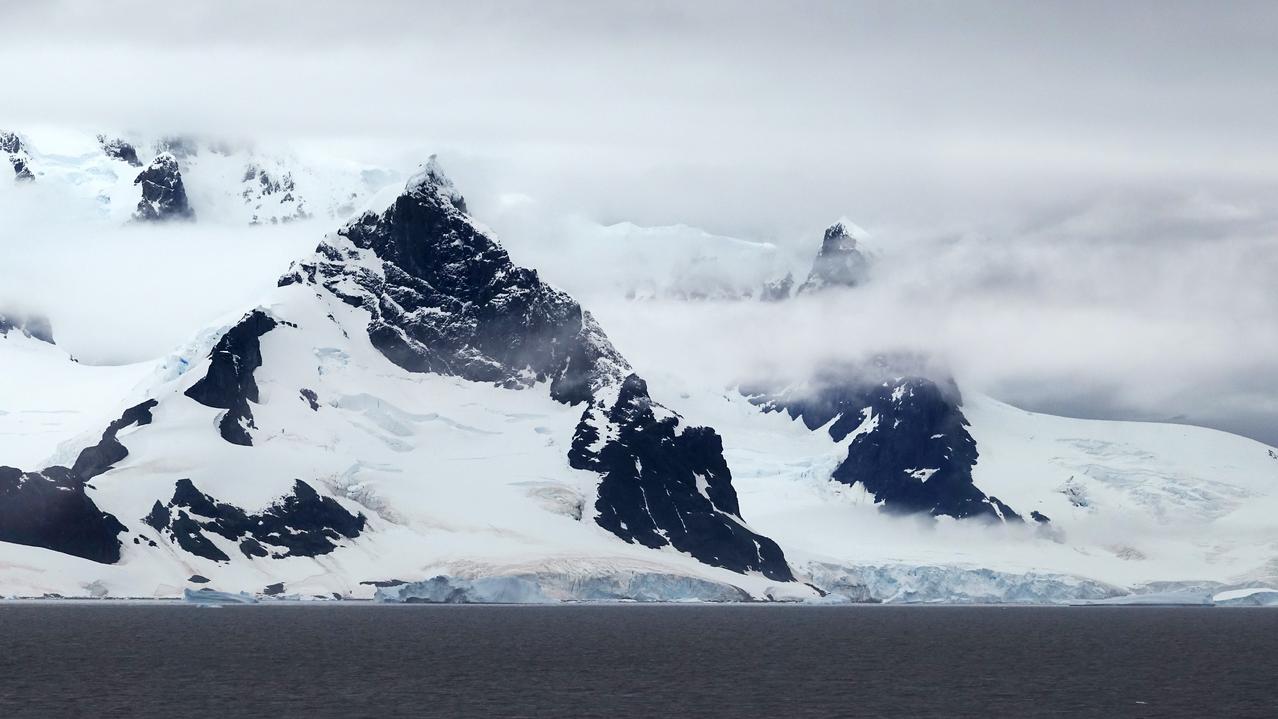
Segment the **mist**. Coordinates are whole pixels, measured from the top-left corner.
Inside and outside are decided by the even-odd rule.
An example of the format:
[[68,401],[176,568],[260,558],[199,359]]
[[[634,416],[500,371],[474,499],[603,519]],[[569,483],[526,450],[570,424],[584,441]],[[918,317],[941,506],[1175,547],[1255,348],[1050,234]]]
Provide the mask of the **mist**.
[[[766,366],[794,373],[846,354],[915,347],[943,358],[964,386],[1030,408],[1082,416],[1185,420],[1278,442],[1278,123],[1278,6],[1238,2],[1227,13],[1196,3],[797,3],[454,4],[395,2],[169,3],[131,1],[27,3],[5,10],[15,32],[0,51],[7,73],[0,129],[57,126],[140,134],[185,133],[318,147],[403,172],[436,151],[480,220],[491,224],[516,257],[580,296],[640,371],[674,365],[691,381],[725,384]],[[286,266],[334,227],[319,221],[277,228],[119,226],[77,216],[35,187],[0,195],[0,299],[52,314],[58,339],[84,361],[115,363],[155,357],[211,322],[255,304]],[[872,282],[863,288],[785,303],[627,301],[605,280],[625,272],[610,255],[585,251],[600,225],[683,225],[774,247],[776,268],[805,274],[824,227],[843,216],[863,227],[877,256]],[[511,197],[532,198],[536,211],[512,210]]]

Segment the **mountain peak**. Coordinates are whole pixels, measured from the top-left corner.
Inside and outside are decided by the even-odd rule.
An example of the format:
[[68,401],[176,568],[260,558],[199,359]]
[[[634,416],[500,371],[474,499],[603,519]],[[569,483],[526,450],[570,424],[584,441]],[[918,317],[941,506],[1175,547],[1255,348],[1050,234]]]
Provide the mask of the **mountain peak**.
[[857,248],[857,238],[848,231],[848,222],[838,221],[825,230],[821,247],[807,279],[797,292],[801,293],[820,290],[831,286],[854,287],[863,283],[867,277],[869,265],[867,257]]
[[428,194],[433,194],[445,200],[461,212],[466,213],[467,209],[464,197],[457,190],[451,179],[446,175],[435,154],[431,154],[425,163],[420,164],[417,170],[408,180],[405,187],[405,194],[411,195]]
[[161,152],[134,180],[134,185],[141,185],[142,195],[134,215],[136,219],[146,221],[158,221],[174,219],[190,220],[194,218],[194,214],[188,202],[177,159],[171,152]]
[[836,249],[854,249],[856,246],[856,240],[848,231],[844,223],[840,221],[835,223],[825,230],[822,249],[823,254]]

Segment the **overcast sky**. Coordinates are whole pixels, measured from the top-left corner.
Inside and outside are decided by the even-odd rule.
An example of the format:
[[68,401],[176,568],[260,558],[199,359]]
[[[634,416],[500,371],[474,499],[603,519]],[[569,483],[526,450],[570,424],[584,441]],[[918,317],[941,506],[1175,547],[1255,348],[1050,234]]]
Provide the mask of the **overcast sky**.
[[[1278,289],[1278,87],[1278,3],[1077,2],[467,3],[308,1],[124,2],[7,3],[0,127],[53,124],[246,137],[357,141],[410,153],[438,150],[481,216],[502,193],[524,192],[551,208],[607,222],[681,223],[803,250],[805,241],[836,217],[849,216],[883,242],[907,248],[893,260],[914,285],[937,288],[919,309],[951,306],[989,318],[981,336],[962,335],[963,314],[947,315],[951,344],[1021,341],[1004,353],[1023,358],[1013,371],[977,352],[956,360],[975,377],[1027,404],[1081,414],[1184,417],[1278,441]],[[1079,380],[1069,391],[1027,371],[1038,363]]]

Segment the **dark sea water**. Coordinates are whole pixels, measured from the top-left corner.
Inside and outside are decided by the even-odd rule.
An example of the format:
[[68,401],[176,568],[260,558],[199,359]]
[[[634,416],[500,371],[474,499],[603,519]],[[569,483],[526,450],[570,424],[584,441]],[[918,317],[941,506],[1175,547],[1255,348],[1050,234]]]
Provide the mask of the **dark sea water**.
[[56,604],[0,604],[0,717],[858,717],[862,716],[1009,717],[1066,716],[1123,717],[1278,717],[1278,611],[1270,609],[652,606],[485,607],[477,606],[265,606],[204,609],[184,605]]

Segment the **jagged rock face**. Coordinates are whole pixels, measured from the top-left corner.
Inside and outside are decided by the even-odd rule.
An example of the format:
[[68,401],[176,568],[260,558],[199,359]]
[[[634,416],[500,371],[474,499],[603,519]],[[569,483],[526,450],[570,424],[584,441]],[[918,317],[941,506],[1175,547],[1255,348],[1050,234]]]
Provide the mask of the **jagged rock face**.
[[0,152],[6,153],[15,174],[15,181],[21,182],[34,181],[34,176],[30,167],[30,157],[21,140],[14,132],[0,132]]
[[183,550],[213,561],[227,562],[231,560],[207,535],[214,534],[237,543],[242,554],[249,558],[314,557],[332,552],[343,538],[354,539],[365,529],[365,516],[351,514],[332,498],[322,497],[307,483],[296,479],[293,491],[261,512],[254,514],[200,492],[188,478],[176,482],[173,498],[166,505],[157,501],[144,521],[153,528],[164,533]]
[[83,449],[72,467],[52,466],[38,472],[27,472],[11,467],[0,467],[0,541],[41,547],[103,563],[116,563],[120,557],[120,542],[117,536],[127,528],[114,516],[100,510],[86,493],[87,482],[106,471],[128,455],[128,451],[116,438],[117,432],[131,425],[145,425],[153,421],[150,410],[157,404],[153,399],[125,410],[120,418],[109,425],[96,445]]
[[258,389],[252,373],[263,364],[259,338],[277,327],[276,321],[259,309],[247,315],[221,338],[211,351],[209,368],[207,374],[186,391],[185,395],[206,406],[226,410],[218,422],[220,435],[229,443],[251,447],[252,439],[249,430],[256,428],[249,402],[258,403]]
[[856,239],[850,235],[843,223],[837,223],[826,230],[821,247],[808,277],[798,291],[800,293],[816,291],[829,287],[853,287],[863,283],[868,275],[869,264],[867,258],[857,247]]
[[319,247],[317,260],[298,264],[280,284],[304,281],[320,284],[347,303],[368,310],[373,316],[368,328],[370,340],[391,361],[409,371],[438,373],[517,389],[550,379],[554,397],[572,403],[584,401],[606,383],[616,383],[629,374],[629,368],[590,316],[570,296],[542,282],[535,271],[513,265],[507,253],[463,213],[464,200],[438,178],[438,169],[429,169],[383,214],[368,213],[352,222]]
[[302,200],[298,195],[292,175],[287,172],[277,178],[265,169],[255,164],[247,166],[242,182],[243,188],[241,195],[245,202],[253,207],[254,213],[250,224],[289,222],[310,217]]
[[194,213],[189,204],[177,161],[173,154],[165,152],[159,155],[134,179],[134,184],[141,186],[142,198],[138,203],[134,218],[145,221],[188,220],[194,218]]
[[129,143],[119,138],[109,138],[104,135],[98,135],[97,139],[105,154],[109,157],[123,161],[131,166],[138,167],[142,166],[135,147]]
[[[678,417],[650,399],[645,382],[633,374],[623,382],[617,400],[604,418],[589,408],[577,429],[569,456],[572,467],[601,473],[596,523],[627,541],[655,548],[672,545],[706,563],[742,572],[757,570],[774,579],[786,581],[793,579],[779,546],[734,520],[740,513],[720,438],[711,428],[691,427],[678,431]],[[601,430],[616,436],[600,435]]]
[[861,484],[886,511],[950,516],[960,518],[981,516],[1019,522],[1021,516],[995,497],[986,495],[973,483],[972,470],[979,455],[961,408],[961,394],[951,378],[937,382],[922,376],[900,376],[881,361],[876,366],[825,370],[809,384],[774,394],[756,386],[742,389],[763,411],[785,411],[793,418],[800,418],[811,431],[829,425],[827,432],[836,442],[851,438],[846,459],[833,471],[832,479],[848,485]]
[[7,336],[9,332],[16,331],[28,337],[49,343],[54,345],[54,340],[50,323],[47,318],[35,315],[9,314],[0,312],[0,336]]
[[572,467],[601,473],[596,523],[625,540],[651,547],[671,546],[713,565],[789,580],[791,573],[778,546],[743,526],[718,436],[710,429],[681,427],[677,416],[657,404],[591,316],[573,298],[541,281],[535,271],[513,265],[507,253],[465,214],[465,202],[432,159],[386,212],[363,215],[320,245],[314,260],[297,264],[280,284],[304,282],[322,286],[346,303],[369,311],[368,338],[385,357],[406,370],[451,375],[514,389],[549,381],[552,398],[568,404],[586,404],[569,453]]

